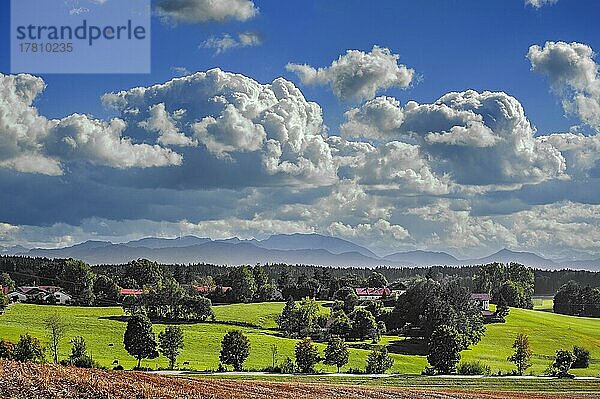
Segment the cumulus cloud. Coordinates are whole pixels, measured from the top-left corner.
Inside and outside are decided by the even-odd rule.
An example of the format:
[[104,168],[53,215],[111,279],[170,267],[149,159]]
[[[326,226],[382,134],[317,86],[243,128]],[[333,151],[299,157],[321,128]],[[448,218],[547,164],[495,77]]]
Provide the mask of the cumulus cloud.
[[525,4],[533,7],[538,9],[546,5],[550,5],[554,4],[558,2],[558,0],[525,0]]
[[548,76],[553,90],[562,97],[565,111],[575,113],[580,119],[584,123],[599,131],[600,127],[600,77],[598,73],[598,64],[594,61],[595,54],[591,47],[583,43],[547,42],[543,47],[536,45],[530,47],[528,54],[532,70]]
[[214,49],[216,55],[223,53],[231,49],[243,47],[248,47],[257,46],[262,44],[262,39],[258,34],[251,32],[241,32],[236,39],[228,34],[224,34],[220,37],[212,36],[202,43],[200,47],[211,49]]
[[121,136],[126,126],[119,118],[108,122],[93,119],[85,115],[75,114],[59,120],[50,120],[40,115],[33,102],[46,86],[42,79],[29,75],[0,75],[0,167],[13,169],[21,172],[51,175],[59,175],[63,173],[62,163],[74,160],[81,160],[96,164],[119,168],[177,165],[182,162],[181,156],[166,148],[134,143],[131,139]]
[[342,100],[358,100],[371,99],[380,91],[393,87],[397,87],[403,89],[408,87],[414,78],[414,70],[398,63],[399,55],[391,53],[390,49],[374,46],[372,50],[367,53],[357,50],[349,50],[332,63],[329,67],[315,68],[309,65],[289,63],[286,67],[287,70],[296,73],[304,84],[311,85],[330,85],[335,95]]
[[131,124],[136,124],[148,118],[148,110],[160,103],[168,104],[173,109],[183,111],[178,123],[182,133],[198,140],[206,150],[216,158],[238,161],[246,153],[257,156],[266,175],[280,175],[330,183],[336,180],[336,166],[329,146],[326,141],[327,133],[323,120],[321,107],[317,104],[306,100],[300,90],[288,81],[278,78],[269,84],[261,84],[245,76],[214,69],[173,80],[150,87],[141,87],[118,93],[110,93],[103,97],[104,103],[120,112],[122,117]]
[[258,15],[259,11],[253,1],[247,0],[157,0],[155,7],[157,14],[170,23],[189,23],[222,22],[228,20],[246,21]]
[[196,146],[197,142],[179,131],[176,125],[176,120],[180,118],[184,115],[185,111],[181,110],[177,110],[171,115],[167,112],[164,102],[150,107],[149,110],[149,118],[138,123],[138,126],[149,131],[159,133],[158,143],[166,145],[185,146]]
[[[414,147],[399,157],[417,165],[427,166],[430,171],[424,175],[450,176],[453,181],[460,185],[487,186],[501,186],[538,183],[550,179],[565,177],[565,161],[561,153],[551,144],[534,136],[534,130],[527,118],[521,105],[516,99],[502,92],[479,92],[469,91],[448,93],[432,104],[419,104],[413,101],[409,102],[403,107],[394,98],[380,97],[346,113],[346,120],[341,129],[344,137],[350,138],[362,137],[375,143],[402,141]],[[417,153],[421,162],[415,164]],[[381,153],[376,159],[384,159]]]
[[353,239],[367,240],[371,241],[392,239],[401,241],[410,237],[410,234],[407,229],[399,225],[393,225],[388,221],[381,219],[371,224],[359,224],[355,226],[351,226],[340,222],[333,223],[329,226],[328,231],[332,236],[343,237]]

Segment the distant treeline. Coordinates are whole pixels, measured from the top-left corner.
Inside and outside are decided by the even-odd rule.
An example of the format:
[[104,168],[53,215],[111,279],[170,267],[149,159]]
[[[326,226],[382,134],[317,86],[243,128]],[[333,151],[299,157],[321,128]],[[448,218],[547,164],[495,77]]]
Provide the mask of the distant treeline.
[[[1,256],[0,261],[0,273],[6,272],[11,276],[17,286],[34,284],[60,286],[82,298],[82,302],[89,301],[93,282],[97,274],[107,276],[121,287],[130,288],[140,288],[148,276],[136,275],[132,262],[124,265],[107,265],[91,266],[79,261],[60,259],[35,258],[15,256]],[[309,290],[315,285],[315,280],[321,281],[330,279],[348,281],[359,285],[367,283],[369,276],[376,272],[381,274],[390,282],[407,280],[419,276],[437,279],[448,277],[457,278],[463,286],[474,289],[473,276],[480,270],[480,266],[442,266],[409,268],[405,267],[350,268],[310,266],[306,265],[267,264],[262,268],[270,281],[281,287],[285,285],[284,278],[294,282],[300,291]],[[153,272],[174,278],[179,284],[195,284],[214,283],[220,285],[229,285],[228,277],[231,267],[200,263],[184,265],[179,264],[167,265],[159,265]],[[566,270],[552,271],[534,269],[534,295],[553,295],[566,283],[573,281],[583,286],[600,287],[600,272]]]

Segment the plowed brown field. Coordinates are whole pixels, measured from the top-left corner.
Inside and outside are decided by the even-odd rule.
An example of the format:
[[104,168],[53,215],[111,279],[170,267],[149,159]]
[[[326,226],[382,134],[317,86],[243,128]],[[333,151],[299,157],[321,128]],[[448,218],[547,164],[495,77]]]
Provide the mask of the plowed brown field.
[[591,394],[544,394],[509,392],[505,393],[419,390],[408,388],[362,387],[320,384],[260,382],[210,379],[189,379],[159,376],[133,372],[118,372],[81,369],[49,365],[24,364],[12,362],[0,361],[0,398],[5,399],[133,399],[165,399],[169,398],[210,399],[239,399],[246,398],[267,399],[271,398],[294,399],[313,399],[317,398],[336,399],[447,399],[473,399],[477,398],[488,399],[503,398],[526,399],[569,399],[582,398],[598,399],[600,396]]

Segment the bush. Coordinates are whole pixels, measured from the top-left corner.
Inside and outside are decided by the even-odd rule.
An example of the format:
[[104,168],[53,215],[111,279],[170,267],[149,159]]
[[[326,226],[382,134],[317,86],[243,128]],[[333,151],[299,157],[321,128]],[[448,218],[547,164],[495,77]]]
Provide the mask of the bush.
[[9,360],[13,359],[14,356],[15,346],[13,343],[7,340],[2,339],[1,341],[0,339],[0,359],[4,359]]
[[457,374],[466,375],[491,375],[491,368],[488,366],[478,361],[472,362],[463,362],[458,365],[457,370]]
[[575,360],[572,365],[571,368],[577,369],[588,368],[590,363],[590,351],[582,347],[574,346],[573,351],[573,355],[575,356]]
[[125,369],[123,367],[122,365],[118,365],[114,367],[113,370],[117,371],[121,371]]
[[366,374],[382,374],[392,367],[394,363],[394,359],[388,355],[388,351],[386,347],[375,347],[369,354],[367,359]]
[[295,366],[294,362],[290,357],[286,357],[286,359],[278,366],[280,373],[285,374],[293,374],[295,370]]
[[30,362],[43,363],[45,360],[45,348],[42,344],[38,338],[32,337],[27,333],[21,336],[15,347],[14,352],[13,359],[17,361],[24,362]]

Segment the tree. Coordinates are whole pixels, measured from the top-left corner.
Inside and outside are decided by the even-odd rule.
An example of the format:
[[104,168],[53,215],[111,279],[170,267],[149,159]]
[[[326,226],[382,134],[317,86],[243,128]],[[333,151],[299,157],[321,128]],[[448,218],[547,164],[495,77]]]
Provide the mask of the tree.
[[93,291],[95,298],[95,303],[102,305],[112,304],[118,301],[119,297],[119,288],[115,282],[109,277],[105,275],[97,275],[93,285]]
[[[162,281],[163,275],[161,268],[158,263],[145,259],[140,259],[129,262],[125,267],[125,273],[120,284],[122,287],[129,288],[142,288],[146,286],[157,286]],[[136,287],[131,286],[133,282]]]
[[275,293],[275,289],[274,285],[270,283],[269,278],[265,271],[263,265],[257,264],[253,269],[253,274],[256,286],[255,299],[262,302],[271,300]]
[[388,353],[387,347],[375,347],[369,354],[367,360],[366,372],[369,374],[383,374],[394,365],[394,360]]
[[569,371],[572,365],[576,358],[572,353],[566,350],[557,350],[554,362],[552,366],[557,372],[557,377],[565,377],[569,376]]
[[333,336],[329,341],[324,353],[325,356],[324,363],[328,365],[333,365],[337,366],[337,372],[339,373],[341,367],[348,363],[349,357],[349,352],[348,347],[344,340],[337,336]]
[[507,359],[515,364],[517,368],[517,373],[522,376],[524,371],[532,365],[529,362],[533,354],[529,341],[529,338],[526,334],[518,333],[512,346],[515,350],[514,354]]
[[372,314],[368,310],[364,309],[358,308],[350,315],[352,322],[352,327],[351,336],[356,339],[362,340],[369,337],[373,337],[377,330],[377,324]]
[[169,359],[169,369],[174,369],[176,362],[176,360],[184,346],[184,341],[183,330],[177,326],[167,326],[165,330],[159,333],[158,339],[159,343],[158,342],[159,349],[163,356]]
[[330,320],[329,333],[332,335],[336,335],[343,338],[348,338],[352,330],[352,325],[350,320],[346,314],[343,310],[339,310],[332,313]]
[[310,334],[313,330],[315,324],[319,313],[319,305],[314,299],[309,297],[306,297],[301,300],[296,313],[296,318],[297,327],[299,327],[299,332],[302,336],[306,336]]
[[293,298],[290,296],[287,301],[283,309],[281,314],[278,316],[277,321],[280,330],[284,332],[286,335],[290,335],[297,331],[298,329],[296,322],[297,305]]
[[274,370],[277,364],[277,362],[278,348],[276,344],[271,344],[270,347],[271,354],[272,360],[272,369]]
[[320,358],[318,350],[316,346],[309,337],[307,337],[297,343],[295,347],[295,361],[301,373],[313,373],[315,364],[319,362]]
[[146,315],[136,315],[129,318],[124,336],[124,343],[126,351],[138,360],[137,366],[138,370],[141,366],[141,359],[153,359],[158,357],[157,346],[154,333],[152,329],[152,324]]
[[432,368],[439,374],[451,374],[456,370],[456,366],[460,360],[461,340],[459,333],[453,328],[448,326],[443,325],[435,329],[429,341],[429,347],[427,359]]
[[10,360],[14,358],[15,345],[10,341],[3,339],[1,340],[0,341],[0,359]]
[[588,368],[590,363],[590,353],[587,349],[582,347],[574,346],[573,350],[573,354],[576,358],[572,365],[572,368]]
[[79,336],[71,340],[71,353],[69,357],[70,363],[74,366],[82,368],[91,368],[96,367],[96,365],[92,358],[88,353],[87,349],[87,345],[83,337]]
[[12,279],[8,273],[4,272],[0,274],[0,286],[7,287],[9,292],[14,291],[15,287],[15,283]]
[[32,337],[27,333],[20,336],[19,340],[15,346],[14,351],[13,359],[17,361],[24,362],[33,362],[40,363],[44,362],[45,358],[45,349],[39,339]]
[[339,300],[344,302],[343,310],[347,313],[345,314],[350,314],[355,308],[358,303],[359,299],[353,288],[349,287],[343,287],[334,293],[333,298],[335,300]]
[[238,302],[249,302],[253,300],[257,288],[252,269],[248,266],[233,267],[226,277],[232,288],[235,299]]
[[9,302],[9,301],[8,297],[1,292],[0,293],[0,313],[1,315],[4,311],[4,309],[8,306]]
[[243,368],[243,364],[249,355],[250,347],[249,339],[240,331],[236,330],[233,330],[226,333],[221,343],[220,361],[224,364],[232,365],[235,371],[241,371]]
[[94,298],[93,287],[95,276],[90,266],[85,262],[78,260],[68,259],[65,262],[62,272],[58,277],[59,284],[71,295],[77,304],[88,306],[93,304]]
[[54,313],[48,316],[44,319],[44,323],[46,330],[47,335],[50,342],[50,347],[52,354],[54,363],[58,363],[58,348],[61,340],[64,336],[67,330],[67,325],[56,310]]
[[385,276],[378,272],[373,272],[367,279],[366,283],[368,287],[381,288],[385,288],[388,284],[388,282]]

